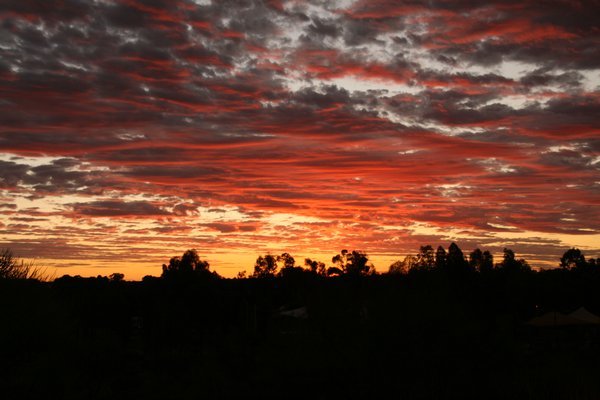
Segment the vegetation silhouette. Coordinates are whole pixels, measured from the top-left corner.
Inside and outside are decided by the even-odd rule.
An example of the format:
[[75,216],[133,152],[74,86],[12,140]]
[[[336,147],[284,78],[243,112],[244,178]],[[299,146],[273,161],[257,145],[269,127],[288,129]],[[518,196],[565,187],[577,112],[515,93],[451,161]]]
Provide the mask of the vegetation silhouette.
[[304,265],[308,268],[311,273],[320,276],[326,276],[327,272],[326,264],[322,262],[308,258],[305,259],[305,263]]
[[258,256],[252,275],[226,279],[213,272],[196,250],[189,250],[165,263],[160,277],[145,276],[141,282],[127,281],[121,272],[93,278],[65,276],[45,283],[30,276],[4,274],[0,280],[0,344],[0,384],[4,398],[107,399],[133,397],[152,399],[231,398],[379,398],[393,393],[407,399],[460,397],[502,399],[525,397],[531,399],[562,398],[579,399],[600,398],[600,340],[598,323],[540,326],[528,322],[549,315],[600,315],[600,264],[596,258],[586,258],[579,249],[568,249],[557,262],[557,269],[536,271],[509,249],[504,249],[501,260],[495,264],[491,252],[480,249],[465,252],[454,242],[446,248],[423,245],[417,252],[391,264],[386,272],[377,273],[365,251],[343,250],[333,256],[330,264],[306,258],[300,267],[291,253]]
[[181,257],[173,257],[169,260],[169,264],[163,264],[161,277],[170,280],[183,280],[197,279],[218,278],[219,276],[215,271],[211,272],[209,263],[205,260],[201,260],[197,250],[193,249],[185,251]]
[[254,267],[254,271],[251,276],[254,278],[273,278],[276,274],[278,268],[277,263],[277,257],[270,254],[263,256],[259,256],[256,261]]
[[361,251],[355,250],[350,252],[344,249],[337,255],[332,258],[333,266],[327,269],[327,276],[339,276],[344,275],[352,277],[366,276],[375,274],[375,269],[372,263],[369,262],[367,254]]
[[15,257],[10,249],[0,249],[0,279],[30,279],[42,281],[50,280],[53,277],[47,273],[45,269],[39,266],[38,267],[34,261],[26,261]]

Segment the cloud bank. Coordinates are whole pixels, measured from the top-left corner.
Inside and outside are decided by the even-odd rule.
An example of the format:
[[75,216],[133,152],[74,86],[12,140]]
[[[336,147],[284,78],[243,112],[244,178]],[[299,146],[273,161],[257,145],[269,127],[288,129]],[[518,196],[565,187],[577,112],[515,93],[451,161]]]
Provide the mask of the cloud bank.
[[[542,265],[557,263],[556,256],[574,244],[592,253],[599,250],[600,173],[600,40],[594,2],[491,1],[477,6],[457,0],[427,2],[349,1],[68,0],[41,2],[5,1],[0,12],[0,241],[27,256],[80,261],[82,266],[140,264],[133,276],[145,275],[169,256],[193,246],[222,265],[225,276],[250,267],[224,255],[287,250],[305,255],[331,253],[353,245],[381,258],[413,252],[419,244],[457,242],[465,247],[483,246],[499,251],[504,243]],[[64,249],[49,255],[48,247]]]

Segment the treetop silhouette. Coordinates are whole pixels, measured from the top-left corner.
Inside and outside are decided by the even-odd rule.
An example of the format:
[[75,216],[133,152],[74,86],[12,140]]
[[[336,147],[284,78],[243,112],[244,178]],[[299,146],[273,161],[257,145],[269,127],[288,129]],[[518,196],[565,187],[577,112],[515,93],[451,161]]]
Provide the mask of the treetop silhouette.
[[165,278],[194,277],[208,276],[213,274],[209,269],[209,264],[206,260],[201,260],[200,257],[195,249],[191,249],[186,251],[185,251],[181,257],[172,257],[169,261],[169,265],[163,264],[162,269],[162,277]]
[[337,255],[332,258],[334,266],[328,269],[327,275],[332,276],[346,275],[349,276],[363,276],[375,274],[375,269],[372,263],[369,262],[368,255],[364,252],[356,250],[350,252],[344,249]]

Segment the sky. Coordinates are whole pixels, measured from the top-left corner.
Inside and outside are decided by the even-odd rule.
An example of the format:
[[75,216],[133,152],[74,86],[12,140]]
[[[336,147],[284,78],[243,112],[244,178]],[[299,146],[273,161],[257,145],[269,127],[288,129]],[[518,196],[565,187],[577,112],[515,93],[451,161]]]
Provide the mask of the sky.
[[426,244],[448,246],[453,240],[467,253],[476,247],[493,251],[497,260],[506,246],[538,268],[555,267],[561,254],[574,245],[588,256],[600,257],[600,28],[597,17],[599,1],[492,1],[290,0],[60,0],[43,1],[3,0],[0,6],[0,246],[62,274],[93,276],[121,272],[128,280],[161,273],[161,264],[193,247],[220,274],[229,278],[244,269],[250,273],[258,254],[290,252],[301,265],[305,256],[327,262],[343,248],[367,251],[378,272]]

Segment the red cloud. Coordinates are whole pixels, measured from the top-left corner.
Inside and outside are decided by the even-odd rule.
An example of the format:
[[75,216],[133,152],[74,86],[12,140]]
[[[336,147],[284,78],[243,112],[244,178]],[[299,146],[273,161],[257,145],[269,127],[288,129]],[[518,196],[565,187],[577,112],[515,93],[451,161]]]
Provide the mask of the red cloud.
[[[165,258],[201,243],[214,255],[230,252],[249,253],[280,246],[282,251],[325,252],[351,244],[379,255],[411,250],[427,241],[443,242],[450,232],[470,244],[473,236],[500,242],[503,233],[534,231],[541,237],[535,244],[525,237],[517,243],[547,262],[542,253],[555,254],[561,244],[547,234],[596,234],[600,223],[597,213],[598,95],[594,90],[594,72],[600,67],[592,11],[566,4],[549,4],[542,8],[532,2],[516,5],[489,3],[476,9],[457,1],[423,2],[359,1],[346,10],[323,9],[332,5],[284,4],[280,1],[252,2],[245,8],[214,1],[204,7],[188,1],[160,2],[65,2],[64,13],[32,2],[8,1],[1,19],[6,31],[0,68],[1,229],[15,239],[5,244],[29,252],[57,256],[43,246],[64,245],[65,258],[105,260],[123,257],[145,262],[148,243],[165,249]],[[367,82],[373,90],[357,90],[344,79]],[[506,74],[506,61],[521,63],[523,70]],[[23,207],[25,197],[39,209]]]

